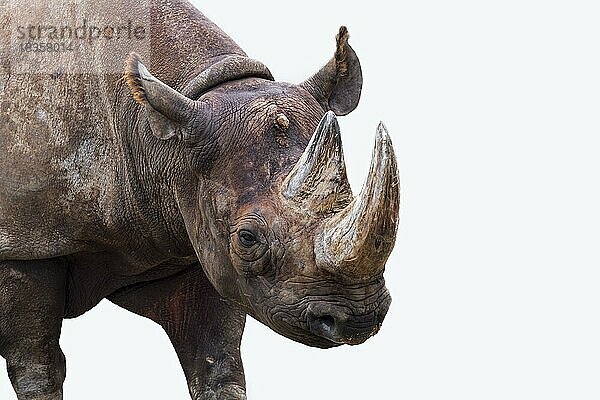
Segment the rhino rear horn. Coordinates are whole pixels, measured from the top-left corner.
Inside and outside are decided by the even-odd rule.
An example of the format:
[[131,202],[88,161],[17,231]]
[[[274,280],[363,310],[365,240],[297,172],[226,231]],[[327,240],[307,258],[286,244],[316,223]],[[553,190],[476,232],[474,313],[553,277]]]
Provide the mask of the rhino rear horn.
[[349,113],[357,107],[360,98],[362,87],[362,72],[359,60],[356,54],[352,48],[348,43],[349,34],[346,26],[341,26],[336,37],[336,50],[334,56],[323,68],[310,78],[299,85],[308,91],[326,110],[330,110],[341,116]]
[[352,200],[352,192],[347,177],[341,138],[340,129],[335,115],[332,111],[328,111],[321,120],[307,147],[295,166],[283,182],[282,193],[284,197],[298,204],[304,205],[311,211],[317,213],[335,213],[345,208]]
[[124,78],[135,100],[146,107],[148,119],[152,131],[156,137],[164,140],[179,136],[182,129],[192,120],[194,115],[203,112],[202,104],[187,97],[170,87],[151,74],[142,62],[138,54],[131,53],[125,63],[125,74]]

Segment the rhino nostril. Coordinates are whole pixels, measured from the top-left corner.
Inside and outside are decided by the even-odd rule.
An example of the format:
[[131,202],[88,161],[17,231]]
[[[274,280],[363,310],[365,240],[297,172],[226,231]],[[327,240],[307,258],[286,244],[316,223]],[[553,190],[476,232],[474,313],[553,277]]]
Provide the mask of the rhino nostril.
[[317,323],[321,326],[322,332],[328,334],[333,334],[335,330],[336,325],[334,317],[333,317],[329,315],[325,315],[317,318]]

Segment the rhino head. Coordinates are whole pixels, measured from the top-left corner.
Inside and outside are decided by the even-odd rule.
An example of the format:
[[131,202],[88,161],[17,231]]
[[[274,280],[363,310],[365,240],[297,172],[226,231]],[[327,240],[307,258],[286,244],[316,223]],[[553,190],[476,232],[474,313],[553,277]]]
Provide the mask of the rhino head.
[[262,64],[241,56],[226,57],[199,75],[179,92],[152,76],[135,53],[127,60],[125,78],[135,99],[144,106],[146,127],[157,137],[171,143],[167,148],[175,152],[173,163],[185,165],[174,178],[174,195],[189,238],[209,280],[222,296],[280,334],[308,345],[325,348],[343,344],[360,344],[378,331],[391,302],[383,277],[384,267],[394,245],[399,217],[399,187],[396,161],[390,138],[382,124],[378,127],[369,175],[360,193],[354,197],[347,178],[340,133],[336,115],[348,114],[357,106],[362,86],[362,75],[359,61],[349,44],[347,31],[343,26],[338,34],[335,56],[318,72],[300,85],[275,82]]

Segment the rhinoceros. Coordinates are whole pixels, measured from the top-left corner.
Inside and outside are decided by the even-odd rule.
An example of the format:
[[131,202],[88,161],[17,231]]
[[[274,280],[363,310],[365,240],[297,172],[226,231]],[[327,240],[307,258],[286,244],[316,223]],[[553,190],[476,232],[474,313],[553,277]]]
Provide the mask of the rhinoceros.
[[334,56],[317,72],[299,85],[275,81],[267,66],[248,57],[240,47],[193,6],[181,0],[151,2],[151,63],[132,50],[121,73],[14,73],[3,59],[0,121],[0,354],[6,359],[8,374],[18,399],[54,400],[62,398],[66,361],[59,345],[62,320],[82,315],[105,298],[126,309],[157,322],[166,331],[179,358],[193,399],[246,399],[240,344],[247,314],[289,339],[318,348],[361,344],[379,330],[391,302],[382,274],[395,242],[399,217],[399,180],[392,142],[383,124],[377,127],[370,171],[360,193],[354,196],[347,177],[337,116],[349,114],[358,105],[362,84],[361,66],[343,26],[338,31]]

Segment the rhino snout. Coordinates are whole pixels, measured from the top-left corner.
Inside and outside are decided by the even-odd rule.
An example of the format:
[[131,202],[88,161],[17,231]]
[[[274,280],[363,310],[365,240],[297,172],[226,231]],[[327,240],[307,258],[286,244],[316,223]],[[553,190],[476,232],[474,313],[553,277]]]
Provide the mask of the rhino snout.
[[309,305],[307,312],[307,322],[310,332],[315,335],[328,340],[336,344],[344,344],[355,345],[363,343],[369,338],[378,332],[391,303],[391,299],[388,295],[385,300],[380,303],[377,309],[366,314],[356,315],[348,313],[348,308],[329,304],[323,302],[319,302]]

